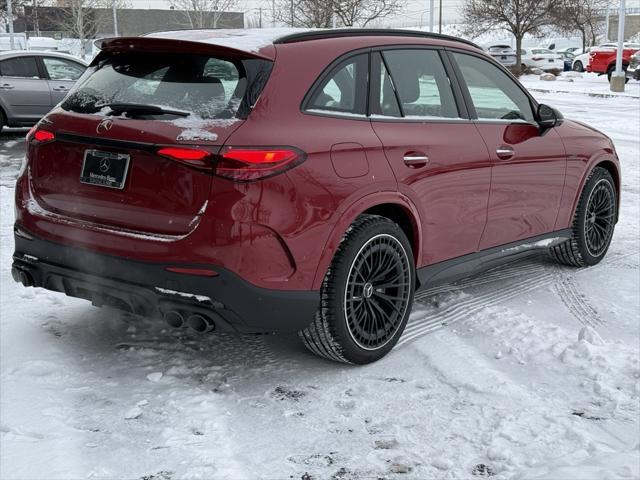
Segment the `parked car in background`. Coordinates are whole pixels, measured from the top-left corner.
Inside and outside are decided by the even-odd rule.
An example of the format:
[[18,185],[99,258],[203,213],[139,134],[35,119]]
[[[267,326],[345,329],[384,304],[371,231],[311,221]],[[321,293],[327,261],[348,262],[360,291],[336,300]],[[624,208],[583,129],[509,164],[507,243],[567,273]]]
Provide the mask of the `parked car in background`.
[[87,68],[86,63],[79,59],[68,55],[55,52],[27,51],[0,52],[0,132],[4,126],[16,127],[33,125],[45,115],[56,105],[63,100],[66,95]]
[[533,68],[538,68],[545,71],[557,69],[562,71],[564,68],[564,60],[561,56],[548,49],[536,48],[525,48],[521,50],[521,58],[523,69],[524,67]]
[[631,78],[640,81],[640,50],[631,56],[630,61],[628,67],[626,71],[627,78]]
[[562,58],[564,63],[564,67],[563,69],[564,71],[568,71],[572,70],[573,62],[575,55],[572,53],[567,51],[563,51],[561,52],[557,52]]
[[493,58],[506,67],[514,67],[517,63],[517,56],[515,50],[511,46],[507,45],[494,45],[489,47],[488,47],[487,51]]
[[[590,62],[590,54],[595,51],[600,50],[609,50],[617,48],[617,43],[611,42],[607,42],[597,46],[589,47],[583,53],[582,49],[576,52],[576,56],[573,61],[572,70],[579,72],[585,72]],[[624,48],[631,48],[635,47],[640,48],[640,45],[636,43],[630,43],[624,42]]]
[[[606,74],[611,81],[611,77],[616,68],[617,46],[616,48],[596,49],[592,50],[589,55],[589,63],[587,66],[587,72],[597,73],[601,75]],[[628,43],[624,43],[623,46],[624,46],[622,54],[622,69],[626,71],[630,62],[631,56],[640,50],[640,44]]]
[[[27,287],[40,287],[147,316],[163,317],[172,327],[249,333],[296,332],[310,351],[334,361],[360,364],[374,362],[389,352],[401,336],[411,312],[415,291],[458,279],[541,249],[550,252],[558,262],[578,267],[598,264],[606,255],[617,221],[620,180],[619,162],[611,139],[589,126],[565,119],[553,108],[539,103],[504,67],[471,42],[442,35],[405,30],[335,29],[275,34],[269,43],[265,32],[214,30],[158,32],[142,37],[105,39],[86,79],[27,135],[27,162],[15,185],[13,278]],[[230,86],[223,83],[224,69],[208,67],[225,61],[235,71]]]

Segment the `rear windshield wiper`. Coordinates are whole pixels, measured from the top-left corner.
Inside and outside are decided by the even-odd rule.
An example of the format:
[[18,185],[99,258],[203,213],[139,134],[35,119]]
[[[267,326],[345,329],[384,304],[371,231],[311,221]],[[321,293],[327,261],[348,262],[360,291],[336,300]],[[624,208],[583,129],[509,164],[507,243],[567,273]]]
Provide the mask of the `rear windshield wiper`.
[[124,113],[143,115],[173,115],[181,117],[186,117],[190,115],[190,113],[184,111],[168,109],[154,105],[150,105],[130,103],[112,103],[103,105],[101,106],[110,108],[112,112],[117,114]]

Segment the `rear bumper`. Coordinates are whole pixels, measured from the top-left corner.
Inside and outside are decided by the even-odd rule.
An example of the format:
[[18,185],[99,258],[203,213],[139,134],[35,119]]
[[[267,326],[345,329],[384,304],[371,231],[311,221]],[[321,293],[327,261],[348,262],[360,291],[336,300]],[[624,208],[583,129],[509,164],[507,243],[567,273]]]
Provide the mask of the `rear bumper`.
[[[198,313],[208,316],[215,324],[217,330],[247,333],[294,332],[304,328],[311,322],[320,302],[319,291],[288,291],[264,289],[250,284],[231,272],[216,265],[160,264],[136,261],[125,258],[105,255],[40,239],[30,234],[31,240],[21,235],[15,235],[15,249],[12,272],[14,279],[24,284],[64,293],[69,296],[86,299],[98,306],[108,305],[137,314],[152,317],[159,317],[169,310],[178,310],[185,314]],[[218,275],[210,277],[174,273],[166,270],[167,265],[214,270]]]

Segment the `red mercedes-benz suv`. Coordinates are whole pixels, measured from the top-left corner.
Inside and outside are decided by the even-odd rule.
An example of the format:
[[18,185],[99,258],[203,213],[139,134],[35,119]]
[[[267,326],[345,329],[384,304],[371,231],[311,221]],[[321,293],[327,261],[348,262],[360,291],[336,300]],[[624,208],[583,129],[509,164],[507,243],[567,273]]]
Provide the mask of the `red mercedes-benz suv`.
[[188,326],[197,331],[298,332],[305,345],[316,354],[338,361],[361,364],[377,360],[389,352],[405,329],[416,289],[452,281],[537,249],[547,249],[559,262],[580,267],[599,262],[607,252],[617,219],[620,187],[619,163],[611,140],[587,125],[563,119],[559,112],[538,102],[500,65],[470,42],[446,36],[407,31],[353,29],[297,32],[269,39],[269,31],[179,31],[99,41],[101,51],[71,94],[29,132],[27,161],[16,187],[15,253],[12,274],[17,281],[148,316],[161,315],[174,327]]

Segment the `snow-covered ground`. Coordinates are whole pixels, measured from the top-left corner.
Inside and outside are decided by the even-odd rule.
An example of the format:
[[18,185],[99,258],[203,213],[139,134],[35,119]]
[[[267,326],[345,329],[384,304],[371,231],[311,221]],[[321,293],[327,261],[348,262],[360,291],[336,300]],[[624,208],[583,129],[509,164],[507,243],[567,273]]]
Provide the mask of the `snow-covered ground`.
[[601,265],[581,270],[559,267],[540,256],[508,265],[456,285],[421,293],[404,337],[390,356],[370,366],[350,367],[321,360],[308,354],[293,336],[197,336],[165,329],[164,325],[41,290],[25,289],[11,281],[13,183],[22,155],[21,134],[3,133],[0,145],[1,244],[0,261],[0,361],[0,479],[119,478],[157,480],[192,478],[300,478],[306,473],[315,479],[378,478],[612,479],[640,477],[640,83],[629,83],[627,95],[609,96],[607,80],[588,75],[573,81],[541,82],[536,76],[522,79],[541,101],[556,106],[568,117],[586,121],[613,137],[623,166],[622,214],[607,258]]

